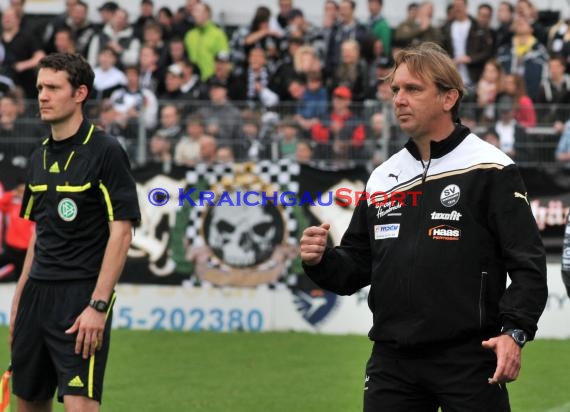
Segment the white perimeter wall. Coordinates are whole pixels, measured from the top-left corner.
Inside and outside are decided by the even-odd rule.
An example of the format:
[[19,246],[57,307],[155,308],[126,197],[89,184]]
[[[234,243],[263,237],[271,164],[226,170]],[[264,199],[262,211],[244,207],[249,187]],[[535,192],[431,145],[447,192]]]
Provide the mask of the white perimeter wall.
[[[114,327],[134,329],[174,329],[187,331],[201,329],[223,331],[242,329],[246,331],[304,331],[337,334],[366,334],[371,324],[371,316],[366,303],[367,292],[364,290],[352,296],[339,298],[334,307],[316,325],[306,320],[312,309],[316,309],[325,301],[319,301],[319,297],[295,296],[288,288],[270,289],[265,287],[256,289],[224,288],[169,287],[149,286],[120,285],[117,289],[118,295],[114,313]],[[560,277],[560,264],[548,264],[549,297],[547,306],[539,324],[538,338],[570,338],[570,302]],[[0,325],[8,322],[10,304],[14,288],[14,284],[2,284],[0,288]]]

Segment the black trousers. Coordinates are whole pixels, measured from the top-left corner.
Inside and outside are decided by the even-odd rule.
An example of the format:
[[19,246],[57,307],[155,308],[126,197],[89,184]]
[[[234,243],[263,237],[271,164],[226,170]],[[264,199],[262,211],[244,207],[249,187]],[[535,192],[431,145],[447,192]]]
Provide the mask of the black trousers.
[[385,351],[376,344],[367,365],[364,386],[364,412],[436,412],[440,406],[443,412],[510,412],[508,393],[505,385],[490,385],[487,379],[493,376],[496,366],[496,357],[494,353],[481,347],[480,342],[474,341],[455,346],[445,347],[420,354],[399,354],[395,351]]

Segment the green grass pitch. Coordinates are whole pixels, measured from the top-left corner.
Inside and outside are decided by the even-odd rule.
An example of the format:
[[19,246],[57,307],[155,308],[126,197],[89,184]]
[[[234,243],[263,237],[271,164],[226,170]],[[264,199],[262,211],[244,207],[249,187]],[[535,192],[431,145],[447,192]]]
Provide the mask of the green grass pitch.
[[[372,345],[365,336],[340,336],[297,333],[237,333],[219,334],[206,332],[192,333],[114,330],[104,392],[103,412],[167,412],[171,411],[236,412],[356,412],[361,411],[364,368]],[[519,379],[508,386],[513,412],[570,412],[570,340],[540,340],[528,344],[523,353],[523,367]],[[8,363],[7,327],[0,327],[0,362]],[[54,411],[64,411],[58,405]]]

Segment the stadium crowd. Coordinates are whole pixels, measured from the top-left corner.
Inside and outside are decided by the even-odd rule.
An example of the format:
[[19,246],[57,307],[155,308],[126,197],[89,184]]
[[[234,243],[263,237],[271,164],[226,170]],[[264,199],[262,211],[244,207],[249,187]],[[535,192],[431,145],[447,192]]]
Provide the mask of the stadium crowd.
[[180,7],[155,7],[152,0],[141,0],[139,14],[133,17],[114,0],[98,6],[100,21],[89,21],[89,1],[66,0],[65,12],[39,25],[25,11],[25,0],[12,0],[2,12],[0,55],[0,154],[26,156],[32,144],[46,131],[37,118],[36,97],[34,69],[41,57],[54,51],[81,53],[97,73],[87,116],[121,141],[136,166],[152,160],[166,165],[240,161],[289,157],[304,162],[318,161],[327,166],[377,165],[400,148],[406,139],[399,130],[391,109],[391,87],[380,79],[389,72],[395,50],[427,40],[441,44],[455,60],[469,93],[463,104],[461,120],[488,141],[500,147],[522,165],[549,162],[566,168],[570,164],[570,25],[565,19],[546,21],[530,0],[502,1],[496,9],[486,3],[478,3],[475,16],[468,15],[467,0],[454,0],[448,7],[445,22],[435,22],[433,2],[408,3],[405,21],[387,21],[382,12],[383,0],[368,0],[369,19],[361,22],[356,18],[354,0],[325,0],[320,21],[310,22],[304,15],[302,4],[289,0],[276,0],[278,13],[271,13],[272,3],[251,10],[251,23],[243,27],[220,27],[213,19],[212,5],[196,0],[180,1]]

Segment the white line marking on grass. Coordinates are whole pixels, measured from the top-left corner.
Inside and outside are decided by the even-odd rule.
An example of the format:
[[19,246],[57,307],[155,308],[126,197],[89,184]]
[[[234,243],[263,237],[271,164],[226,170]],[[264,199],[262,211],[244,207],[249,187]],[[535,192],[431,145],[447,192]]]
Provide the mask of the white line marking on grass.
[[568,402],[564,404],[548,410],[544,412],[570,412],[570,402]]

